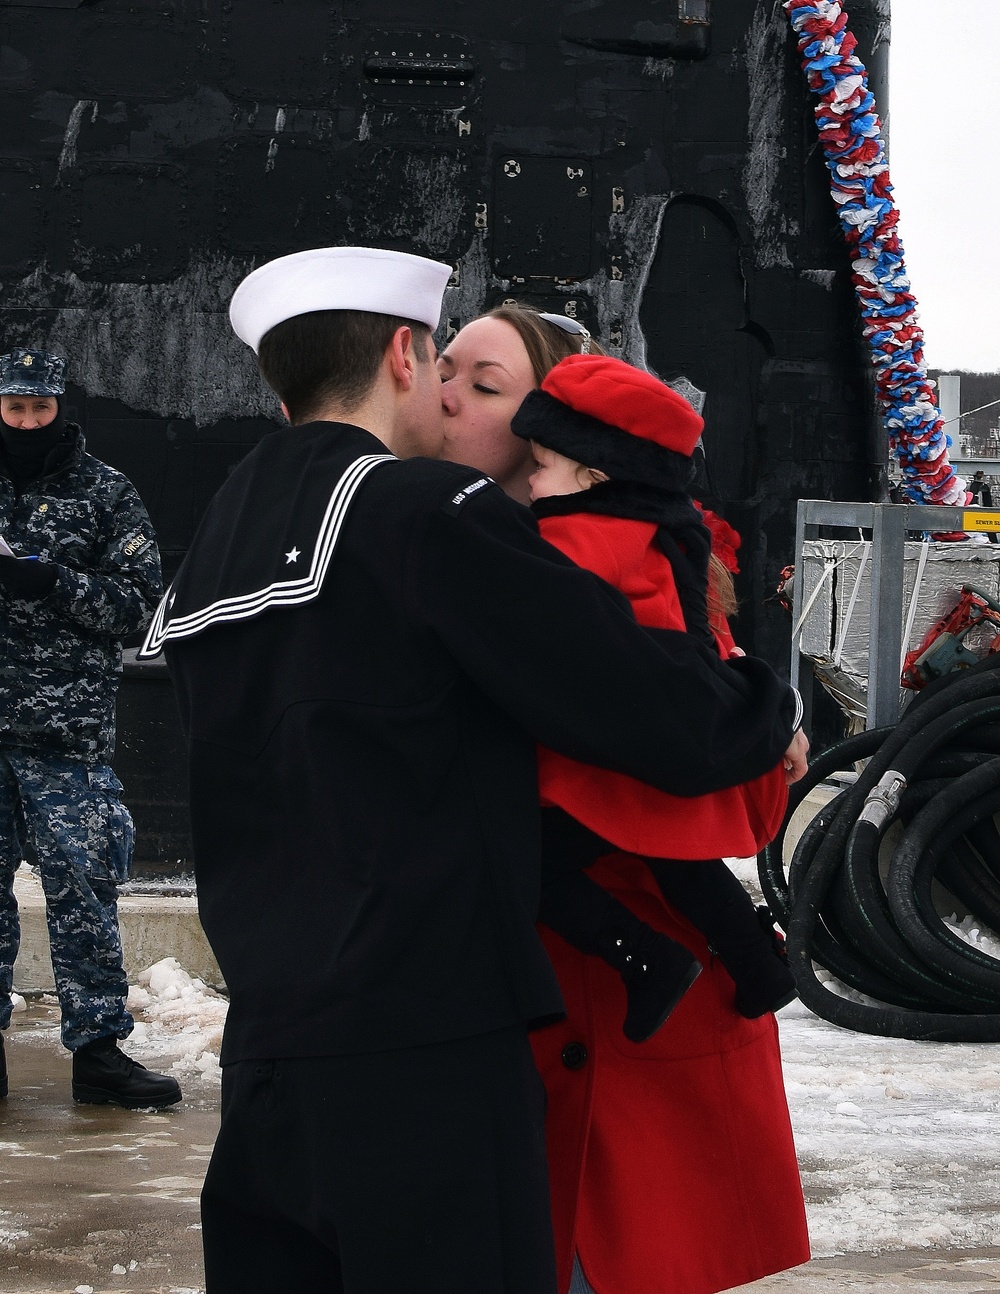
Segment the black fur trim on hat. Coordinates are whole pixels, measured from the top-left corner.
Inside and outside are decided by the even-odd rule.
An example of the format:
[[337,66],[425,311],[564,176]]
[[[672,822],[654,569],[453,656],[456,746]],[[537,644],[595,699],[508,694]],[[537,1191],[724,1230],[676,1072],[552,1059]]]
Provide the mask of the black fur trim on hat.
[[512,429],[517,436],[536,442],[585,466],[602,471],[614,480],[642,483],[668,490],[683,491],[690,485],[693,474],[693,459],[571,408],[546,392],[536,389],[528,393],[512,420]]
[[582,513],[602,514],[657,524],[657,543],[671,565],[687,631],[713,649],[716,644],[709,622],[707,608],[708,563],[711,550],[710,534],[690,495],[683,491],[665,490],[632,482],[611,480],[573,494],[547,497],[531,503],[532,510],[537,517],[564,516]]
[[667,490],[631,481],[609,480],[573,494],[546,497],[532,503],[531,508],[536,516],[542,517],[580,513],[596,513],[675,527],[686,527],[702,520],[687,491]]

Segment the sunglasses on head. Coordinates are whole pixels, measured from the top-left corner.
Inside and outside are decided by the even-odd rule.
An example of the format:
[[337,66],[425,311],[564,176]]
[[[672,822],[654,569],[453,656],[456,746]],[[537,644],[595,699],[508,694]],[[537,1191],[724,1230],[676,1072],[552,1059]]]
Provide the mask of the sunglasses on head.
[[592,334],[577,320],[565,315],[550,313],[539,312],[539,317],[552,325],[569,334],[581,337],[582,341],[581,353],[586,354],[590,353]]

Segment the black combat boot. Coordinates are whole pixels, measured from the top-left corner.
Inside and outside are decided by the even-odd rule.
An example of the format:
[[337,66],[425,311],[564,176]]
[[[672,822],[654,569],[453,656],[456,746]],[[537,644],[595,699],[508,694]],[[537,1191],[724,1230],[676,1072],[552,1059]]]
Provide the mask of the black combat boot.
[[174,1104],[182,1099],[181,1089],[175,1079],[148,1070],[119,1049],[116,1038],[112,1036],[99,1039],[72,1053],[72,1092],[74,1100],[81,1103],[101,1104],[114,1103],[127,1109],[158,1108]]
[[0,1031],[0,1099],[6,1098],[8,1091],[8,1078],[5,1055],[3,1035]]

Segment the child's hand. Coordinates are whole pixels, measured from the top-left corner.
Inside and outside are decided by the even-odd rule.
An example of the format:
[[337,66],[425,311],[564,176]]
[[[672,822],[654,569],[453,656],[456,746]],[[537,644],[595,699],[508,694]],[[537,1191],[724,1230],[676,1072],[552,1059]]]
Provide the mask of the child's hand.
[[807,756],[810,744],[803,729],[799,729],[795,732],[790,745],[783,756],[786,775],[786,784],[791,785],[801,779],[808,770]]

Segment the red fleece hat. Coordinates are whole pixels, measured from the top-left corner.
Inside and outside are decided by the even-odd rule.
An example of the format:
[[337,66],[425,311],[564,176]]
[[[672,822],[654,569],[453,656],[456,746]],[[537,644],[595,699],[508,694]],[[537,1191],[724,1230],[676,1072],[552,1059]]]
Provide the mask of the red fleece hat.
[[657,378],[616,358],[590,354],[574,354],[562,360],[547,375],[541,385],[541,390],[578,412],[687,457],[692,454],[704,428],[703,420],[686,400]]

